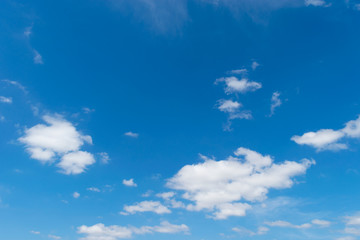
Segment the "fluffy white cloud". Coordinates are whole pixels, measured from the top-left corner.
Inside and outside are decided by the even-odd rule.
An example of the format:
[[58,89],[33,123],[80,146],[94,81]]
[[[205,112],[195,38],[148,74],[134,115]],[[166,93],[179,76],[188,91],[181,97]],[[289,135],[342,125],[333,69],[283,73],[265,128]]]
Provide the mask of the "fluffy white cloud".
[[315,132],[307,132],[300,136],[295,135],[290,139],[301,145],[306,145],[311,146],[315,148],[319,151],[326,150],[339,150],[348,148],[346,144],[338,142],[345,138],[360,138],[360,115],[356,120],[352,120],[346,123],[344,128],[339,130],[327,129],[322,129]]
[[61,168],[61,172],[68,174],[78,174],[84,172],[88,166],[94,164],[95,160],[92,154],[84,151],[80,151],[80,147],[86,142],[92,145],[92,138],[87,135],[83,135],[77,131],[75,127],[69,122],[59,116],[49,116],[47,115],[42,118],[48,124],[38,124],[26,130],[24,136],[18,139],[20,142],[26,145],[26,149],[30,154],[31,158],[44,162],[53,162],[55,157],[59,156],[60,160],[57,165],[57,166]]
[[130,131],[123,134],[126,136],[128,136],[134,138],[138,138],[139,134],[137,133],[135,133]]
[[73,195],[74,199],[75,197],[76,199],[80,197],[80,194],[78,192],[74,192]]
[[340,139],[344,137],[344,133],[340,131],[336,131],[331,129],[322,129],[316,132],[308,132],[304,134],[301,136],[294,136],[290,139],[301,145],[309,145],[319,150],[319,151],[324,150],[336,150],[345,149],[348,147],[344,144],[340,144],[336,142],[340,140]]
[[272,94],[271,101],[271,111],[270,116],[272,116],[274,114],[275,108],[279,107],[280,105],[281,107],[282,102],[280,98],[278,97],[280,97],[280,93],[279,92],[275,92]]
[[228,100],[227,100],[222,99],[218,101],[219,104],[218,109],[223,112],[230,113],[232,113],[237,112],[240,107],[242,107],[242,104],[236,101]]
[[62,156],[61,161],[56,165],[62,169],[61,172],[68,175],[73,174],[78,174],[82,173],[86,170],[87,166],[91,165],[95,163],[95,160],[92,154],[84,151],[76,151],[78,152],[74,152],[68,153]]
[[256,91],[262,87],[262,84],[254,81],[250,81],[246,78],[242,78],[240,81],[237,77],[232,76],[230,77],[225,77],[217,79],[215,83],[224,82],[225,82],[226,88],[225,86],[225,91],[227,94],[234,93],[243,93]]
[[168,180],[167,186],[172,189],[184,191],[183,198],[193,202],[193,204],[189,204],[186,208],[193,211],[207,210],[213,212],[213,218],[218,219],[224,219],[230,216],[245,216],[246,210],[251,207],[250,202],[265,200],[270,189],[279,189],[290,188],[293,184],[292,178],[298,175],[305,174],[307,169],[316,162],[305,159],[300,162],[286,161],[280,164],[275,164],[270,156],[264,156],[254,151],[244,148],[239,148],[235,153],[236,157],[231,156],[224,160],[218,161],[207,159],[202,163],[184,166],[177,174]]
[[105,226],[104,224],[100,223],[90,226],[83,225],[79,227],[77,232],[80,234],[85,234],[86,236],[81,240],[110,240],[125,239],[130,238],[135,234],[141,234],[158,233],[171,234],[183,232],[184,233],[189,233],[189,227],[184,224],[178,225],[172,224],[166,221],[162,221],[159,226],[145,226],[138,228],[130,226],[126,227],[114,225],[110,226]]
[[5,103],[12,103],[12,99],[13,98],[9,97],[0,96],[0,102]]
[[137,187],[137,185],[132,178],[128,180],[125,179],[121,182],[126,186],[133,187]]
[[134,214],[138,212],[153,212],[159,214],[164,214],[171,213],[170,209],[163,205],[158,201],[143,201],[134,205],[129,205],[131,206],[125,205],[124,207],[124,211],[119,213],[123,215]]

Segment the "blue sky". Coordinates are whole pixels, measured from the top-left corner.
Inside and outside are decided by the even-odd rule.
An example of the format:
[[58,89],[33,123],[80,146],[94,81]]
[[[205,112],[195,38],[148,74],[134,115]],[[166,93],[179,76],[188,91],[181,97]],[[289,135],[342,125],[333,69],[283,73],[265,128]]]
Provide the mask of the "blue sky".
[[360,239],[360,193],[358,189],[360,182],[359,144],[360,134],[359,64],[360,48],[360,2],[351,0],[242,0],[126,0],[30,1],[4,0],[0,5],[0,237],[9,240],[63,239],[68,240],[168,239],[207,240],[238,239],[319,239],[350,240]]

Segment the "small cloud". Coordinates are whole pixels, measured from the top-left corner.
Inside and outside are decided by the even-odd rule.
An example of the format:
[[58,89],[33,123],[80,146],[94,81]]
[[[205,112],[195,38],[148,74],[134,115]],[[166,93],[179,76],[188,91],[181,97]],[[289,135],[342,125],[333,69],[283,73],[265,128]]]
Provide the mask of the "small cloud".
[[27,38],[30,37],[31,33],[32,35],[32,26],[30,26],[26,28],[25,27],[24,34]]
[[26,89],[23,85],[16,81],[13,81],[6,79],[2,80],[1,81],[14,86],[18,88],[24,92],[25,93],[27,93]]
[[247,69],[243,68],[241,69],[237,69],[229,71],[228,74],[245,74],[249,71]]
[[262,84],[258,82],[248,80],[247,78],[243,78],[239,80],[237,77],[232,76],[230,77],[226,77],[220,78],[215,81],[215,85],[216,84],[220,82],[225,82],[226,87],[225,88],[225,93],[229,94],[234,93],[239,93],[244,94],[248,92],[253,92],[261,88],[262,88]]
[[128,136],[134,138],[138,138],[139,134],[137,133],[135,133],[130,131],[123,134],[126,136]]
[[74,192],[73,195],[74,198],[76,199],[80,197],[80,194],[78,192]]
[[13,98],[9,97],[0,96],[0,102],[4,103],[8,103],[11,104],[12,103],[12,99]]
[[276,92],[273,93],[271,99],[271,111],[270,115],[271,117],[274,113],[276,108],[280,106],[281,106],[282,102],[280,98],[278,97],[280,97],[280,93],[276,91]]
[[326,6],[326,2],[323,0],[305,0],[305,5],[308,6],[315,6],[317,7],[322,6]]
[[255,61],[253,61],[251,67],[254,72],[257,68],[258,67],[261,65]]
[[86,189],[89,191],[96,192],[101,192],[99,188],[94,187],[90,187]]
[[96,109],[92,109],[87,107],[83,107],[82,109],[84,113],[88,114],[96,111],[94,110]]
[[109,164],[108,163],[110,160],[110,158],[107,152],[102,152],[97,154],[101,157],[100,158],[101,163],[105,164]]
[[124,179],[122,182],[125,186],[132,187],[137,187],[137,185],[132,178],[128,180]]
[[315,219],[310,222],[315,225],[317,225],[321,227],[329,227],[331,224],[331,222],[325,220]]
[[31,230],[30,233],[33,234],[37,235],[41,233],[38,231]]
[[34,56],[34,58],[33,59],[35,64],[43,64],[43,60],[42,57],[37,50],[33,50]]
[[124,208],[124,212],[120,212],[121,215],[125,215],[134,214],[138,212],[153,212],[157,214],[166,214],[171,213],[170,209],[163,205],[158,201],[143,201],[134,205],[129,205],[131,206],[125,205]]
[[58,240],[62,238],[59,236],[49,234],[48,237],[52,239]]

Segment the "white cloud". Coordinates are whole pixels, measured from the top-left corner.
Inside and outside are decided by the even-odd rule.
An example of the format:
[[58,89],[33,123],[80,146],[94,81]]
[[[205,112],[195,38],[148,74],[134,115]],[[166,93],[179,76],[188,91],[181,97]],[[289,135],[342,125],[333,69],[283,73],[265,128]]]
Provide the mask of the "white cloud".
[[73,174],[78,174],[82,173],[86,170],[87,166],[91,165],[95,163],[95,160],[92,154],[88,152],[82,151],[76,151],[78,152],[74,152],[68,153],[63,156],[62,155],[61,161],[56,165],[62,169],[61,172],[68,175]]
[[337,240],[355,240],[355,238],[351,236],[344,236],[346,237],[341,237],[335,239]]
[[84,113],[88,114],[96,111],[94,110],[96,109],[92,109],[87,107],[83,107],[82,109]]
[[308,6],[325,6],[326,4],[327,3],[323,0],[305,0],[305,5]]
[[164,199],[164,200],[168,200],[175,196],[175,192],[162,192],[164,193],[160,193],[156,194],[156,196]]
[[96,192],[100,192],[100,189],[95,187],[90,187],[86,189],[89,191]]
[[243,234],[251,236],[259,235],[263,235],[267,233],[269,230],[269,228],[262,226],[258,227],[258,228],[256,232],[250,230],[243,227],[236,227],[232,228],[232,231],[236,232],[240,234]]
[[255,61],[253,61],[251,67],[253,71],[257,69],[256,68],[260,66],[260,64]]
[[219,104],[218,109],[223,112],[229,113],[233,113],[237,111],[238,111],[239,108],[242,107],[242,104],[236,101],[228,100],[226,100],[222,99],[218,101]]
[[26,89],[23,85],[18,82],[9,80],[8,79],[5,79],[1,81],[4,82],[8,84],[12,85],[18,88],[24,92],[27,93]]
[[294,135],[291,139],[300,145],[307,145],[311,146],[315,148],[319,151],[326,150],[333,150],[333,151],[345,149],[349,147],[343,143],[339,143],[340,140],[346,138],[360,138],[360,115],[356,120],[352,120],[346,123],[344,128],[339,130],[327,129],[322,129],[315,132],[309,132],[305,133],[301,136]]
[[9,97],[0,96],[0,102],[5,103],[12,103],[12,99],[13,98]]
[[232,70],[227,73],[231,74],[245,74],[249,71],[247,69],[243,68],[242,69],[238,69]]
[[41,232],[32,230],[29,232],[36,235],[41,234],[39,233]]
[[34,56],[33,60],[35,64],[43,64],[43,60],[42,57],[37,50],[33,50]]
[[243,94],[247,92],[252,92],[257,90],[261,88],[262,84],[258,82],[253,81],[249,81],[247,78],[243,78],[240,80],[236,77],[232,76],[230,77],[225,77],[217,79],[215,83],[224,82],[225,82],[226,88],[225,86],[225,91],[227,94],[236,93],[241,93]]
[[134,138],[138,138],[139,134],[137,133],[135,133],[130,131],[123,134],[126,136],[128,136]]
[[76,199],[80,197],[80,194],[78,192],[74,192],[73,195],[74,199],[75,197]]
[[153,212],[159,214],[164,214],[171,213],[171,212],[167,207],[163,205],[158,201],[143,201],[134,205],[129,205],[131,206],[125,205],[124,208],[124,212],[121,212],[119,213],[123,215],[134,214],[138,212]]
[[315,148],[320,151],[323,150],[336,150],[345,149],[348,147],[344,144],[340,144],[336,142],[340,140],[340,139],[344,137],[344,133],[340,131],[336,131],[331,129],[322,129],[316,132],[308,132],[306,133],[301,136],[294,136],[290,139],[301,145],[309,145]]
[[49,234],[48,237],[52,239],[58,240],[62,238],[59,236]]
[[79,151],[81,146],[86,142],[92,145],[92,138],[87,135],[83,135],[77,131],[75,127],[69,122],[59,116],[51,116],[47,115],[42,118],[48,124],[38,124],[26,130],[24,136],[18,139],[20,142],[26,145],[26,149],[30,154],[31,158],[44,162],[53,162],[56,156],[61,156],[60,160],[57,165],[64,174],[78,174],[84,172],[87,166],[94,164],[95,160],[92,154],[84,151]]
[[126,186],[133,187],[137,187],[137,185],[132,178],[128,180],[124,179],[123,179],[122,183]]
[[30,26],[26,28],[25,27],[24,34],[26,37],[30,37],[30,36],[32,33],[32,26]]
[[323,227],[329,227],[331,224],[331,222],[325,220],[315,219],[311,221],[312,224],[317,225]]
[[312,225],[310,223],[306,223],[299,225],[295,225],[289,222],[285,221],[282,221],[278,220],[280,221],[266,222],[264,223],[266,224],[273,227],[281,227],[294,228],[301,229],[306,228],[310,228]]
[[275,110],[275,108],[279,107],[280,105],[281,107],[282,102],[280,98],[278,97],[280,97],[280,93],[279,92],[275,92],[272,94],[271,101],[271,111],[270,116],[272,116],[274,114]]
[[100,158],[101,163],[105,164],[109,164],[108,163],[110,160],[110,158],[107,152],[102,152],[97,154],[101,157]]
[[130,226],[127,227],[114,225],[110,226],[105,226],[104,224],[100,223],[90,226],[83,225],[79,227],[77,232],[80,234],[85,234],[86,236],[81,240],[110,240],[125,239],[132,238],[133,234],[143,234],[156,233],[171,234],[183,232],[184,233],[189,233],[189,227],[184,224],[178,225],[172,224],[166,221],[162,221],[159,226],[143,226],[139,228],[134,227]]
[[185,207],[189,210],[194,211],[206,210],[212,212],[215,219],[225,219],[230,216],[244,216],[247,210],[251,208],[250,202],[261,201],[265,200],[270,189],[279,189],[290,188],[294,183],[292,179],[294,176],[305,174],[307,169],[316,162],[305,159],[300,162],[286,161],[280,164],[275,164],[270,156],[264,156],[254,151],[244,148],[239,148],[235,153],[236,157],[230,156],[226,160],[216,161],[210,159],[198,164],[184,166],[177,174],[168,180],[167,186],[172,189],[184,191],[183,198],[193,202]]

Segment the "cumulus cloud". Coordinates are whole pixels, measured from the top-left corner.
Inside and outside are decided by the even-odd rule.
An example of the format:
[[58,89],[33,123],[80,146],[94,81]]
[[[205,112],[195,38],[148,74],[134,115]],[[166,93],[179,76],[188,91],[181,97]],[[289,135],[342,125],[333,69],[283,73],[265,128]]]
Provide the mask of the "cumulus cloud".
[[33,60],[35,64],[43,64],[43,60],[41,55],[40,54],[37,50],[33,50],[33,54],[34,54]]
[[242,104],[236,101],[228,100],[227,100],[222,99],[218,101],[219,106],[218,107],[219,110],[226,113],[232,113],[237,112],[240,107],[242,107]]
[[189,227],[184,224],[178,225],[172,224],[166,221],[162,221],[159,226],[143,226],[139,228],[134,227],[130,226],[117,226],[119,225],[105,226],[104,224],[100,223],[90,226],[83,225],[78,228],[77,233],[87,235],[80,239],[84,240],[109,240],[126,239],[131,238],[135,234],[145,234],[154,233],[173,234],[182,232],[187,234],[189,231]]
[[125,179],[121,182],[126,186],[133,187],[137,187],[137,185],[132,178],[128,180]]
[[12,103],[12,99],[13,98],[9,97],[0,96],[0,102],[5,103],[10,103],[8,104]]
[[162,192],[164,193],[160,193],[156,194],[156,196],[164,199],[164,200],[168,200],[175,196],[175,192]]
[[336,151],[337,150],[347,149],[349,147],[344,143],[338,142],[345,138],[360,138],[360,115],[356,120],[352,120],[346,123],[344,128],[339,130],[327,129],[322,129],[315,132],[307,132],[300,136],[296,135],[290,139],[300,145],[307,145],[313,147],[317,149],[317,151],[330,150]]
[[138,138],[139,134],[137,133],[135,133],[130,131],[123,134],[126,136],[128,136],[134,138]]
[[312,224],[317,225],[321,227],[329,227],[331,224],[331,222],[329,221],[317,219],[315,219],[311,221]]
[[271,112],[270,115],[271,117],[274,113],[276,108],[280,106],[281,106],[282,102],[280,98],[280,94],[279,92],[275,92],[272,94],[271,101],[271,110],[270,108]]
[[163,205],[158,201],[143,201],[134,205],[129,205],[131,206],[125,205],[124,207],[124,211],[122,212],[120,212],[120,214],[125,215],[134,214],[138,212],[153,212],[157,214],[164,214],[171,213],[170,209]]
[[29,153],[31,158],[38,160],[44,163],[51,163],[57,160],[56,157],[61,157],[57,165],[61,170],[62,173],[67,174],[78,174],[84,172],[88,166],[94,164],[95,160],[92,154],[84,151],[80,151],[80,147],[86,143],[92,144],[92,138],[87,135],[83,135],[77,131],[73,124],[67,121],[60,116],[53,116],[45,115],[43,118],[46,124],[38,124],[26,130],[24,135],[17,140],[26,145],[26,149]]
[[215,83],[218,84],[216,83],[224,82],[225,84],[225,93],[229,94],[234,93],[241,93],[243,94],[249,92],[253,92],[261,88],[262,84],[258,82],[252,81],[250,81],[246,78],[242,78],[240,81],[237,77],[233,76],[230,76],[232,77],[225,77],[217,79]]
[[279,164],[274,163],[272,158],[267,155],[262,155],[252,150],[241,147],[235,151],[235,157],[231,156],[224,160],[218,161],[208,159],[201,163],[191,165],[187,165],[180,169],[178,173],[167,181],[167,187],[172,189],[183,191],[182,198],[192,202],[186,206],[186,210],[195,211],[206,210],[212,212],[213,219],[225,219],[231,216],[244,216],[247,210],[251,208],[250,203],[265,200],[270,189],[279,189],[290,188],[294,184],[293,177],[305,174],[307,169],[316,162],[304,158],[301,162],[286,161]]

